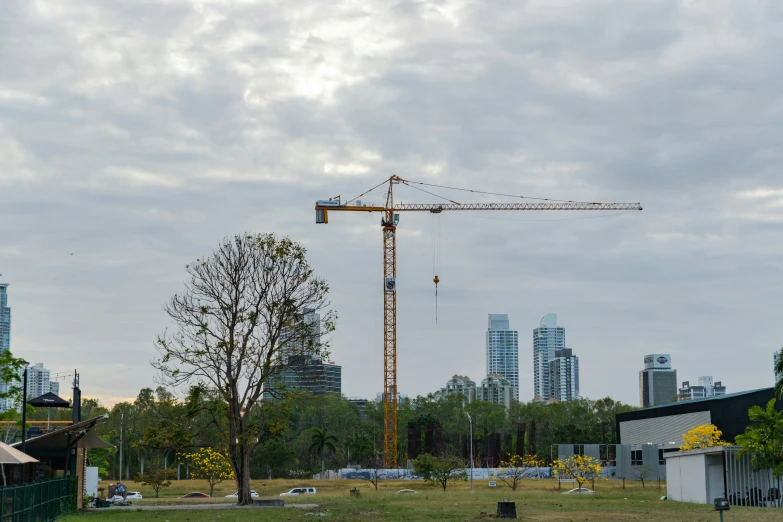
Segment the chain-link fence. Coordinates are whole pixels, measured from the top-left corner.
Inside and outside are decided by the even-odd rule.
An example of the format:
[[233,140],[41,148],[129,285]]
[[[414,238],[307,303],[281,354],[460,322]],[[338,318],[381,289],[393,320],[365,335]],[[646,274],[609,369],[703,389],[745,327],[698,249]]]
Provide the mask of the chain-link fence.
[[0,522],[49,522],[76,509],[76,502],[77,486],[75,478],[66,477],[19,485],[0,487]]

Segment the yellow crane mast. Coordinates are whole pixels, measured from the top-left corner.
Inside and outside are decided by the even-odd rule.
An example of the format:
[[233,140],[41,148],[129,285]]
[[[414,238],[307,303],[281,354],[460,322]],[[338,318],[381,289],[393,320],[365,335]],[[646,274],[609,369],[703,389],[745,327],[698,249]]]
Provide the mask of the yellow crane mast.
[[[500,194],[496,195],[527,199],[540,199],[540,202],[500,203],[460,203],[443,198],[447,203],[424,204],[418,203],[406,204],[394,202],[393,186],[401,183],[414,189],[416,185],[451,189],[455,188],[406,180],[394,175],[352,200],[342,202],[339,196],[325,200],[316,201],[316,224],[327,224],[329,211],[382,212],[381,221],[383,244],[384,286],[383,290],[384,312],[384,455],[386,468],[396,467],[398,454],[397,441],[397,396],[396,321],[396,229],[399,222],[399,211],[417,211],[438,214],[445,211],[509,211],[513,210],[588,211],[621,211],[642,210],[640,203],[602,203],[530,198]],[[385,203],[362,203],[358,198],[388,183]],[[477,190],[455,189],[473,193],[494,194]],[[423,189],[418,190],[440,197]],[[439,282],[436,275],[435,284]]]

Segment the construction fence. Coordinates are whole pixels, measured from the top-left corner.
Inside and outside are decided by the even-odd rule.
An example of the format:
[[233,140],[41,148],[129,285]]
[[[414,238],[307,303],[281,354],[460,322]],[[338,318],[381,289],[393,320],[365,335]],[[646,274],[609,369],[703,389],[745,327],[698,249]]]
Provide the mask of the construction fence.
[[77,484],[75,478],[69,477],[64,477],[25,484],[0,487],[0,522],[47,522],[54,521],[59,517],[75,510],[77,497]]

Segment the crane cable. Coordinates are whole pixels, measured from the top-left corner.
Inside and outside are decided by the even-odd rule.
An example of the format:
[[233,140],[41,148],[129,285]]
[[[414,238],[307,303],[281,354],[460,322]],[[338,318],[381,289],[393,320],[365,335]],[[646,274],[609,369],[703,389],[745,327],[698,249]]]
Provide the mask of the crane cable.
[[433,272],[434,276],[433,281],[435,285],[435,314],[436,324],[438,321],[438,285],[440,280],[438,275],[440,271],[440,214],[434,212],[432,215],[432,254]]

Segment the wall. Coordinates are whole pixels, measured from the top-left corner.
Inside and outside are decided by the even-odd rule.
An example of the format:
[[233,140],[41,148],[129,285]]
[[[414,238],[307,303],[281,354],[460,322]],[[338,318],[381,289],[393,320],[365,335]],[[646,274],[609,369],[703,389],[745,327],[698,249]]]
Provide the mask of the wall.
[[655,418],[648,418],[619,422],[620,441],[624,444],[631,444],[634,449],[639,449],[642,444],[667,444],[671,442],[681,443],[683,434],[695,426],[711,423],[711,416],[709,411],[698,412]]
[[666,459],[667,472],[667,495],[670,500],[702,504],[707,504],[707,480],[705,458],[705,454],[700,454],[685,455]]

